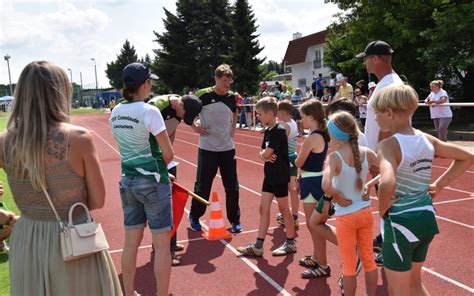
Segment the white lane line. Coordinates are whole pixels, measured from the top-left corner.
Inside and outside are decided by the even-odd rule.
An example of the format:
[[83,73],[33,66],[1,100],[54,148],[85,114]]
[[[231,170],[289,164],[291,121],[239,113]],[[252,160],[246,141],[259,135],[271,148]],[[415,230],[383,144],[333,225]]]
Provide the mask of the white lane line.
[[474,195],[474,192],[471,192],[458,189],[450,187],[446,187],[443,189],[445,189],[458,192],[469,194],[472,196]]
[[466,198],[450,200],[442,201],[438,202],[434,202],[433,205],[443,204],[450,203],[465,201],[469,200],[473,200],[474,198],[474,197],[469,197],[471,198]]
[[434,271],[426,267],[422,267],[423,270],[444,280],[461,288],[466,290],[471,293],[474,293],[474,289],[451,278]]
[[[267,274],[256,266],[256,265],[247,258],[242,256],[241,255],[230,243],[224,240],[220,240],[220,242],[240,259],[245,263],[253,270],[257,273],[270,284],[278,291],[284,295],[286,296],[286,295],[290,296],[291,294],[281,286]],[[206,224],[202,223],[201,222],[202,227],[207,231],[209,230],[208,226]],[[190,211],[187,209],[185,209],[185,212],[189,215]]]
[[[281,293],[285,295],[292,295],[277,283],[270,277],[262,271],[254,264],[245,257],[239,257],[241,259],[263,278],[273,286]],[[424,270],[444,280],[449,282],[470,292],[473,293],[474,289],[468,286],[454,280],[450,278],[425,267],[423,267],[423,271]],[[94,132],[98,137],[119,155],[121,154],[112,146],[101,136],[89,127],[81,120],[84,125],[90,130]],[[238,255],[238,252],[230,244],[225,241],[220,241],[235,254]],[[241,185],[239,186],[255,194],[259,195],[261,194]],[[197,167],[195,164],[188,161],[179,157],[175,157],[193,166]],[[442,217],[447,221],[452,222],[452,220]],[[458,222],[454,224],[464,224],[459,222],[455,221],[452,223]],[[472,228],[472,226],[465,224],[470,228]],[[202,225],[206,228],[208,226]],[[461,200],[467,200],[466,198]],[[439,203],[444,203],[443,201]],[[189,213],[187,209],[185,210]],[[440,218],[439,216],[436,217]],[[146,246],[142,247],[145,248]]]
[[470,225],[460,222],[450,219],[436,215],[436,218],[455,224],[462,226],[467,228],[474,229],[474,226],[472,225]]
[[[282,294],[286,296],[290,296],[291,294],[281,286],[274,280],[268,275],[260,269],[253,263],[245,257],[239,256],[239,259],[245,263],[278,291]],[[239,254],[236,249],[225,240],[220,240],[221,243],[233,253],[238,256]],[[120,153],[112,146],[100,135],[98,133],[94,132],[98,137],[112,149],[120,156]],[[208,225],[202,224],[205,229],[208,230]],[[89,130],[93,130],[87,126],[82,122]],[[189,215],[189,210],[185,209],[185,210]],[[181,158],[178,158],[184,161],[190,163]],[[148,246],[144,246],[140,248],[145,248]]]
[[[432,165],[432,167],[446,169],[449,167],[440,166],[436,165]],[[467,170],[464,172],[474,174],[474,171],[471,171]]]

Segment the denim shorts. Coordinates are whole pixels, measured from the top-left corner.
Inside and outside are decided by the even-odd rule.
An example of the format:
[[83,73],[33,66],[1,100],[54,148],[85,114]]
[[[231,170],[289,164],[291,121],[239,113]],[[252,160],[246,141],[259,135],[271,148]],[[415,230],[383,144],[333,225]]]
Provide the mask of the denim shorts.
[[171,188],[169,184],[157,183],[156,181],[140,176],[122,176],[119,185],[123,211],[124,213],[124,224],[126,230],[143,229],[147,222],[152,233],[162,233],[172,230],[173,224],[171,198]]

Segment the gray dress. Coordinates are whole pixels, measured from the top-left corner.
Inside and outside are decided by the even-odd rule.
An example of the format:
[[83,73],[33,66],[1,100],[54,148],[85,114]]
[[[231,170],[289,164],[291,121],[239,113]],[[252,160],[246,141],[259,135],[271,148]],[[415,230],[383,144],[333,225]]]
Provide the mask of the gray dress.
[[[59,237],[60,229],[53,212],[46,198],[42,192],[36,192],[28,179],[19,179],[12,177],[11,171],[8,165],[8,136],[5,142],[5,169],[15,202],[21,212],[21,217],[14,226],[10,240],[9,262],[11,295],[122,295],[121,287],[116,271],[109,253],[105,251],[79,259],[67,262],[63,261]],[[69,209],[74,203],[79,202],[87,203],[86,187],[84,178],[77,175],[72,169],[67,158],[68,140],[60,148],[66,155],[64,160],[47,161],[46,171],[48,191],[58,213],[64,222],[66,221]],[[78,210],[74,217],[76,221],[84,219],[84,215]]]

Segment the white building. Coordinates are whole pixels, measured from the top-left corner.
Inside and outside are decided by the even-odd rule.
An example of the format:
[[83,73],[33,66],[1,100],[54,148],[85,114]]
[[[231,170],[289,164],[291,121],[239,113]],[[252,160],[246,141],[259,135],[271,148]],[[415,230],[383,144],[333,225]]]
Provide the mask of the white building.
[[298,87],[304,91],[305,91],[306,87],[311,87],[311,83],[314,81],[313,77],[317,77],[320,72],[329,83],[329,78],[331,71],[329,68],[325,67],[323,63],[325,39],[328,31],[326,30],[302,37],[301,33],[293,33],[293,40],[289,42],[283,61],[285,66],[285,73],[292,73],[292,87]]

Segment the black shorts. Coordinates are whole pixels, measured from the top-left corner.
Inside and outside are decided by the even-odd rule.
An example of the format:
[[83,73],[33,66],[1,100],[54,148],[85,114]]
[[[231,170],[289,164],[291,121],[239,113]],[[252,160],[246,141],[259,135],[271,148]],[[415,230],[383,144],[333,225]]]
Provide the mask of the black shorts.
[[284,184],[273,184],[264,181],[262,187],[262,192],[272,193],[277,198],[287,197],[288,195],[288,183]]

